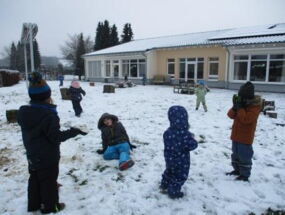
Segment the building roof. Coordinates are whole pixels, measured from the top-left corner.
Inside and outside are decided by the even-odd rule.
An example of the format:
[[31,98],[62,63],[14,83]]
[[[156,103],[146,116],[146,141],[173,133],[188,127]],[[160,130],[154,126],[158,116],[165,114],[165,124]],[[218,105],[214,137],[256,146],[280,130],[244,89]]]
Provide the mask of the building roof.
[[228,46],[241,45],[255,44],[276,43],[280,43],[285,42],[285,23],[281,23],[279,24],[258,26],[229,29],[212,31],[193,33],[160,37],[150,38],[144,39],[134,40],[130,42],[122,44],[112,47],[89,53],[85,54],[84,57],[100,55],[105,55],[125,53],[138,52],[144,52],[150,50],[164,48],[171,48],[187,46],[214,45]]

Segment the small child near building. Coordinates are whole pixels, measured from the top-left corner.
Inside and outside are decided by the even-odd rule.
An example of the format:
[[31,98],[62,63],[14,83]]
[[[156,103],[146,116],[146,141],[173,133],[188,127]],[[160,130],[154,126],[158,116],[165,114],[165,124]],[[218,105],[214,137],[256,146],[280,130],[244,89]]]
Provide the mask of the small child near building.
[[35,72],[31,74],[28,92],[31,99],[30,104],[20,107],[18,115],[18,122],[21,127],[23,142],[26,150],[26,154],[28,162],[28,167],[30,176],[28,183],[28,212],[35,212],[40,210],[42,214],[55,213],[64,209],[65,205],[64,203],[59,203],[59,199],[57,179],[59,172],[60,150],[60,144],[68,139],[80,135],[78,134],[85,135],[87,134],[76,128],[71,128],[65,131],[61,131],[60,128],[59,118],[56,110],[56,106],[52,103],[51,94],[51,90],[49,86],[42,78],[40,74]]
[[200,105],[201,102],[203,106],[205,112],[207,112],[207,108],[206,101],[205,97],[208,91],[208,89],[205,85],[205,82],[203,81],[199,81],[198,83],[198,87],[195,88],[195,93],[197,98],[196,101],[196,110],[198,110]]
[[86,93],[81,87],[79,82],[75,80],[73,81],[72,82],[68,92],[70,94],[73,107],[75,114],[77,117],[81,117],[80,116],[83,111],[83,110],[80,103],[82,99],[82,95],[86,96]]
[[228,112],[228,117],[234,120],[233,123],[231,136],[232,144],[232,153],[231,157],[232,165],[234,170],[226,175],[233,175],[237,176],[236,180],[247,181],[251,174],[252,160],[253,154],[253,150],[252,146],[254,138],[257,122],[261,109],[261,105],[262,101],[260,96],[256,96],[254,93],[254,86],[250,81],[241,86],[239,90],[238,95],[234,95],[233,100],[233,106]]
[[168,112],[168,116],[170,123],[170,127],[165,131],[163,136],[164,142],[164,156],[166,164],[166,168],[163,174],[161,183],[160,188],[163,193],[168,193],[170,198],[181,198],[185,195],[181,191],[181,187],[186,181],[188,177],[190,166],[190,151],[195,150],[198,146],[197,142],[194,138],[192,133],[189,132],[188,114],[185,108],[181,106],[172,106]]
[[119,121],[117,116],[106,113],[100,117],[98,124],[98,129],[101,130],[102,143],[103,149],[101,150],[97,150],[97,153],[102,154],[105,160],[109,160],[118,159],[119,161],[119,168],[121,171],[126,170],[130,168],[134,165],[134,161],[130,157],[130,150],[136,146],[131,145],[130,142],[129,137],[123,125]]

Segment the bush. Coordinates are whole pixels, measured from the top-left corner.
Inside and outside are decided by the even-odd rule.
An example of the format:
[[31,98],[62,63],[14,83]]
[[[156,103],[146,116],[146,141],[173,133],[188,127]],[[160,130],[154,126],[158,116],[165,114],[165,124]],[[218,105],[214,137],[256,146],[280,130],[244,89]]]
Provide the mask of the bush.
[[3,86],[11,86],[18,83],[20,80],[20,74],[19,72],[15,70],[11,70],[1,69],[0,72],[0,87]]

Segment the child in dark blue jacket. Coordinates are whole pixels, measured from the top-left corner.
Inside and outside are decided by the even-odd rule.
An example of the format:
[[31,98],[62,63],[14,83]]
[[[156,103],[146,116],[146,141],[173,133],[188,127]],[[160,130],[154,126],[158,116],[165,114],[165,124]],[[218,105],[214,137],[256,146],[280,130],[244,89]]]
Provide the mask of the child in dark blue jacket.
[[73,80],[69,89],[69,94],[70,94],[73,107],[75,114],[77,117],[81,117],[80,116],[83,111],[83,110],[80,103],[82,99],[82,95],[85,96],[86,94],[86,93],[81,87],[79,82],[74,80],[74,82]]
[[193,134],[189,132],[188,114],[185,108],[181,106],[171,106],[168,112],[168,116],[170,123],[170,127],[165,131],[163,136],[165,148],[164,149],[164,154],[166,165],[166,169],[163,174],[160,188],[163,192],[167,192],[170,198],[180,198],[184,195],[181,191],[182,184],[184,184],[188,177],[190,166],[190,151],[194,150],[198,147],[197,141],[193,138]]

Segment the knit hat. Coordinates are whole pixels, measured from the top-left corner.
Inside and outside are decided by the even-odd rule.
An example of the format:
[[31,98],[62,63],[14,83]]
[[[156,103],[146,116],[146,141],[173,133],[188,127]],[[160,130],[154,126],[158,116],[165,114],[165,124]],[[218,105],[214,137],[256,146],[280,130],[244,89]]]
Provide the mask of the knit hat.
[[254,85],[250,82],[248,82],[244,84],[240,87],[238,94],[241,97],[245,99],[253,99],[254,97]]
[[31,99],[31,100],[38,101],[43,101],[51,97],[51,90],[49,86],[46,82],[46,81],[42,79],[42,75],[41,74],[37,72],[33,72],[29,77],[29,85],[28,92]]
[[72,80],[71,86],[74,88],[80,88],[80,83],[78,81],[74,80],[73,82]]
[[204,80],[199,80],[198,83],[199,85],[204,86],[205,84]]

